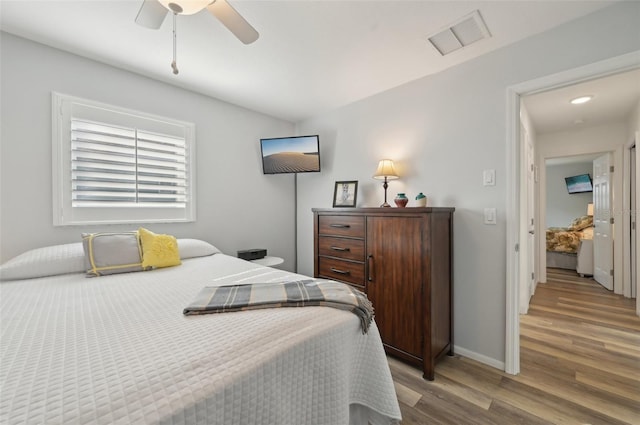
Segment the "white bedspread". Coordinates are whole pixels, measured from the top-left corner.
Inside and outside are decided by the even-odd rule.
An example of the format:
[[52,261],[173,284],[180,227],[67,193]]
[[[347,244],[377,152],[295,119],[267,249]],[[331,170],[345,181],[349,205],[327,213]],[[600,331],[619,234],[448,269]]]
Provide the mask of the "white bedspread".
[[366,336],[362,334],[359,319],[352,313],[324,307],[286,308],[184,317],[181,310],[190,303],[201,288],[207,285],[291,280],[297,276],[277,269],[267,268],[221,254],[185,260],[181,266],[145,272],[90,278],[76,274],[0,283],[0,424],[271,424],[276,425],[393,423],[401,414],[377,328],[374,323]]

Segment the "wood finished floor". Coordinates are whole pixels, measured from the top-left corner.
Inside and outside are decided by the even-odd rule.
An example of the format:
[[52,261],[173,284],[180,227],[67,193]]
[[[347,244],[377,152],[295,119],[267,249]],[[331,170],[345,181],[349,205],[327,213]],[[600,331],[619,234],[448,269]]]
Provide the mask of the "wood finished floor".
[[479,425],[484,424],[543,424],[640,425],[640,319],[635,314],[635,301],[611,293],[589,278],[581,278],[575,273],[559,269],[548,269],[548,283],[539,284],[530,306],[529,314],[521,316],[521,373],[515,377],[472,360],[460,357],[446,357],[437,364],[435,380],[431,382],[423,380],[420,371],[392,358],[389,359],[403,416],[402,425],[425,424]]

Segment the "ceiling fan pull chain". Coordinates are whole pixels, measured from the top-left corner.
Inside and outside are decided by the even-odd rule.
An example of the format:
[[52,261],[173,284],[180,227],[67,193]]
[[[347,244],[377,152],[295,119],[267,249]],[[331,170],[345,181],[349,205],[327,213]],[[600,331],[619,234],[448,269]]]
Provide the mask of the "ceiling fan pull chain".
[[173,16],[173,61],[171,64],[172,69],[174,74],[176,75],[180,72],[179,71],[177,67],[177,62],[176,35],[176,19],[177,15],[174,11]]

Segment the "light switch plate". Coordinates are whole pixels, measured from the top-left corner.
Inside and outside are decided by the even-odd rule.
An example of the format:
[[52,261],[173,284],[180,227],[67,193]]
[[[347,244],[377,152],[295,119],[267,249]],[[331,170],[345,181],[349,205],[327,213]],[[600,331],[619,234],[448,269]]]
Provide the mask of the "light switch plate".
[[496,225],[496,208],[485,208],[484,211],[484,224]]
[[483,185],[486,186],[495,186],[495,169],[488,169],[483,171]]

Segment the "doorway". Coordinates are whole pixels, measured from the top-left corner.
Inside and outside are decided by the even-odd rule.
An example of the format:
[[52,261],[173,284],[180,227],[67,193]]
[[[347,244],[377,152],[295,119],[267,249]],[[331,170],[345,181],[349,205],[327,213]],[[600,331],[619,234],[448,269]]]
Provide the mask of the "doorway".
[[[522,178],[523,159],[520,131],[520,104],[521,96],[563,87],[639,68],[634,54],[628,54],[607,60],[510,87],[507,91],[507,110],[509,115],[507,122],[507,171],[509,183],[507,189],[508,200],[507,207],[507,247],[506,330],[505,372],[518,375],[520,368],[520,350],[519,307],[521,284],[520,284],[522,257],[527,258],[531,255],[540,255],[540,243],[536,253],[530,253],[527,244],[521,238],[521,226],[523,214],[521,199],[527,196],[528,192]],[[621,164],[623,151],[621,146],[618,160]],[[538,222],[536,232],[539,236],[542,230]],[[540,274],[546,279],[546,271],[539,270]],[[615,248],[621,252],[622,246]]]
[[592,180],[594,160],[603,155],[601,152],[592,154],[547,158],[541,166],[543,171],[538,194],[538,199],[544,214],[540,214],[539,220],[542,230],[540,236],[546,243],[546,250],[541,267],[546,267],[546,282],[549,278],[549,268],[562,269],[590,277],[594,276],[594,258],[593,251],[594,241],[593,208],[594,196]]

